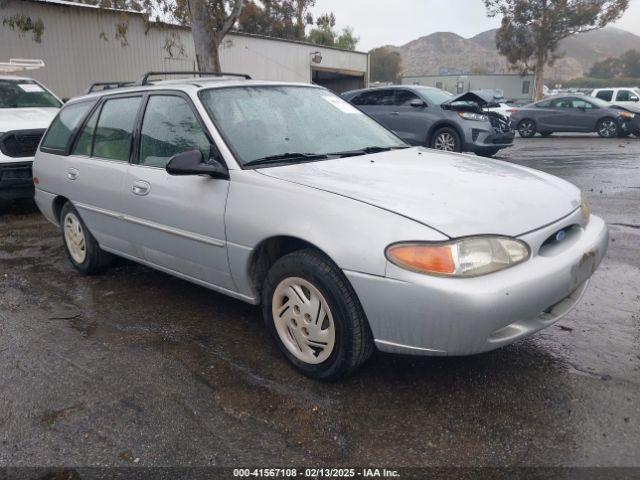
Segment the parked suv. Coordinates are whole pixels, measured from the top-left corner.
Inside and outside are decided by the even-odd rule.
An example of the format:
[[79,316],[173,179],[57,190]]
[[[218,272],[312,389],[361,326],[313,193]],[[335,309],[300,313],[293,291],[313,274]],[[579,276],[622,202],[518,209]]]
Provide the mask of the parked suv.
[[34,156],[39,142],[46,129],[62,105],[61,101],[50,91],[37,81],[29,78],[10,76],[0,76],[0,200],[9,200],[33,197],[33,186],[31,169]]
[[638,107],[640,104],[640,89],[636,88],[628,88],[609,88],[595,89],[591,92],[591,96],[598,98],[612,104],[624,107]]
[[514,133],[507,118],[495,112],[487,111],[491,107],[499,107],[498,103],[486,95],[470,92],[457,96],[440,89],[418,86],[399,86],[374,88],[347,92],[341,96],[385,126],[411,145],[421,145],[440,150],[456,152],[472,152],[484,156],[493,156],[500,150],[513,145]]
[[[603,220],[591,214],[577,187],[545,173],[505,163],[410,146],[329,90],[313,85],[264,82],[223,77],[216,79],[201,78],[110,90],[73,99],[62,109],[43,139],[34,164],[37,204],[45,216],[59,227],[69,259],[78,272],[92,274],[107,266],[113,253],[241,300],[261,306],[266,325],[282,353],[300,371],[314,378],[333,379],[346,375],[370,356],[375,347],[384,351],[420,355],[466,355],[496,349],[551,325],[578,303],[607,248],[607,228]],[[246,338],[247,348],[259,348],[259,338]]]

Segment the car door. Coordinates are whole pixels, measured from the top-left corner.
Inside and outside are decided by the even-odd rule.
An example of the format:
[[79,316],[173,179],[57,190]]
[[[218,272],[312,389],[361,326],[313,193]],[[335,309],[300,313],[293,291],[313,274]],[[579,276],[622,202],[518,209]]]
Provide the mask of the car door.
[[573,122],[577,131],[591,132],[595,131],[596,123],[599,118],[599,115],[594,104],[583,98],[574,98],[571,102],[571,107],[573,114],[574,121]]
[[530,116],[535,120],[538,131],[562,131],[563,125],[562,121],[560,117],[563,113],[562,104],[563,98],[557,98],[559,99],[545,100],[536,103],[527,113],[524,112],[520,115]]
[[179,92],[153,92],[147,97],[137,139],[136,152],[125,176],[124,187],[125,220],[131,241],[136,245],[136,256],[153,265],[174,274],[227,289],[234,289],[228,266],[224,217],[229,184],[228,180],[215,179],[205,175],[181,176],[169,175],[165,168],[171,157],[182,152],[199,149],[206,160],[217,151],[206,133],[202,123],[188,96]]
[[133,250],[122,221],[123,205],[122,191],[132,149],[134,128],[143,97],[138,94],[107,97],[97,104],[83,125],[72,147],[66,171],[66,177],[72,185],[69,196],[88,228],[103,248],[127,255],[132,254]]
[[[424,145],[426,140],[426,135],[432,123],[429,118],[427,104],[413,92],[407,89],[396,89],[393,103],[393,107],[390,111],[386,126],[406,142],[413,145]],[[415,102],[413,106],[411,102]],[[421,105],[417,104],[421,101]]]
[[614,104],[622,106],[637,106],[640,99],[639,95],[631,89],[618,89],[615,99]]
[[372,117],[387,128],[393,130],[392,126],[395,115],[391,114],[395,111],[394,99],[395,95],[394,89],[376,89],[358,94],[351,102],[361,110]]

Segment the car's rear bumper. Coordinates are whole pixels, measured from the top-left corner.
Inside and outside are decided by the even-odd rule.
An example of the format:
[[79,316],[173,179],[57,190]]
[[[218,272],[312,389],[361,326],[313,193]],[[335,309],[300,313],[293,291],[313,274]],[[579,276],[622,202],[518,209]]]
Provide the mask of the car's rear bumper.
[[20,159],[19,161],[11,162],[0,162],[0,200],[11,200],[27,198],[32,198],[34,194],[34,188],[32,174],[32,159]]
[[[579,226],[579,212],[538,231],[520,237],[532,247],[532,257],[522,264],[503,271],[475,278],[455,279],[423,275],[403,270],[389,263],[386,277],[373,276],[357,272],[345,272],[359,297],[369,321],[377,347],[382,351],[419,355],[467,355],[488,351],[513,342],[551,325],[568,312],[578,303],[588,284],[590,278],[605,254],[608,243],[608,230],[603,220],[593,215],[588,226]],[[544,239],[570,225],[577,225],[572,234],[552,252],[537,253]]]

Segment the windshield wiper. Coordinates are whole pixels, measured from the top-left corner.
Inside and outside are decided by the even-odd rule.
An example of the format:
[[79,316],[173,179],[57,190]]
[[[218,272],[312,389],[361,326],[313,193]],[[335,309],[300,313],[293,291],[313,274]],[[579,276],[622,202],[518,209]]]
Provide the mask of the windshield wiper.
[[403,146],[389,147],[372,146],[350,151],[337,152],[328,154],[332,156],[336,156],[341,158],[354,156],[358,156],[377,153],[393,150],[404,149],[411,147],[407,145],[401,145]]
[[308,161],[319,160],[328,158],[327,154],[298,153],[297,153],[285,153],[281,154],[273,155],[256,159],[245,163],[245,166],[251,166],[278,163],[294,163],[299,160]]

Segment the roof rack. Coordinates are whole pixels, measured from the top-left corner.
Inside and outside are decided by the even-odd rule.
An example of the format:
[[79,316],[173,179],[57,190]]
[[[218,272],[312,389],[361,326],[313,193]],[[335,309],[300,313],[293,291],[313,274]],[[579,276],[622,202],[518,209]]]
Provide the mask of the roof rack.
[[6,62],[0,62],[0,72],[7,73],[12,73],[43,68],[45,67],[44,61],[40,59],[19,59],[13,58]]
[[181,75],[208,76],[213,76],[220,77],[227,76],[238,77],[243,78],[247,80],[251,80],[250,76],[246,74],[223,72],[216,72],[184,71],[152,71],[144,74],[135,84],[138,85],[150,85],[149,77],[157,75]]
[[98,91],[108,90],[118,88],[122,88],[136,85],[135,82],[127,81],[114,81],[112,82],[98,82],[91,84],[85,92],[86,94]]

